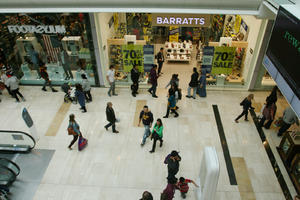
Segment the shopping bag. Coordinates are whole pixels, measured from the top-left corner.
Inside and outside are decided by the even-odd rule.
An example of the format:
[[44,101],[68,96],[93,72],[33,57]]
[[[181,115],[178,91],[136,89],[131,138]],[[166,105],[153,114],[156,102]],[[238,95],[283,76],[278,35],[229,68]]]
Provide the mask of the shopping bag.
[[88,144],[88,140],[81,136],[79,136],[78,145],[78,150],[80,151],[84,149],[87,145]]
[[116,118],[116,121],[114,122],[119,123],[120,122],[120,118]]
[[277,127],[281,127],[283,123],[283,121],[282,117],[279,117],[276,121],[275,119],[274,126]]

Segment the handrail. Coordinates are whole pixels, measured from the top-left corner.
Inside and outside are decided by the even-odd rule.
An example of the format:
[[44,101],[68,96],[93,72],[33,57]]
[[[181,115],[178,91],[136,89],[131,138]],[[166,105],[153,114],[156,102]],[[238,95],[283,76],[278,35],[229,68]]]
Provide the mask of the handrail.
[[[20,174],[20,167],[14,162],[8,159],[4,158],[0,158],[0,161],[3,160],[9,163],[10,164],[11,164],[19,171],[15,172],[16,177],[17,176]],[[1,162],[0,164],[1,166]],[[9,167],[8,165],[7,167]]]
[[11,180],[0,180],[1,181],[7,181],[6,187],[7,186],[8,186],[12,184],[16,179],[17,176],[13,170],[5,166],[0,164],[0,168],[2,168],[8,170],[13,176]]
[[20,133],[25,135],[29,137],[33,142],[33,146],[29,148],[31,149],[29,150],[31,150],[35,147],[36,143],[35,139],[29,134],[22,131],[18,131],[4,130],[0,130],[0,134],[1,132],[16,133]]

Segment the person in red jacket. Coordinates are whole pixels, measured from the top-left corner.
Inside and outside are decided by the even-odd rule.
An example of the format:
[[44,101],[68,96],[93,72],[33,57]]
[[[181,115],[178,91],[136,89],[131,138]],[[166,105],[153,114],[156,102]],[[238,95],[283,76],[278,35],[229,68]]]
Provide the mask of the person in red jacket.
[[182,198],[186,198],[186,195],[189,189],[188,183],[193,183],[196,187],[200,187],[192,180],[183,178],[184,177],[180,177],[178,184],[177,182],[177,186],[178,186],[181,193]]

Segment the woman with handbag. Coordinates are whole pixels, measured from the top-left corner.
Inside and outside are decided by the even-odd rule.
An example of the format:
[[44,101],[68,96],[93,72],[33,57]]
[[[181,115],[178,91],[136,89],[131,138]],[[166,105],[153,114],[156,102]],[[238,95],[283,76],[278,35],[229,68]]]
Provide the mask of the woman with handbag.
[[83,136],[82,135],[80,131],[80,127],[76,121],[75,120],[75,116],[74,114],[70,114],[69,118],[68,135],[73,135],[73,139],[68,147],[71,151],[72,150],[72,146],[77,140],[79,136]]
[[165,116],[163,116],[163,118],[167,118],[169,117],[170,109],[172,114],[173,113],[176,115],[173,117],[177,118],[179,115],[176,111],[177,107],[176,106],[176,100],[175,95],[174,84],[171,89],[169,89],[168,101],[167,112]]
[[151,137],[151,141],[152,139],[154,140],[153,143],[152,150],[148,152],[152,153],[156,152],[155,151],[157,139],[158,140],[160,141],[160,147],[162,147],[163,143],[163,139],[162,141],[163,135],[163,125],[161,119],[159,118],[155,124],[153,129],[152,132]]

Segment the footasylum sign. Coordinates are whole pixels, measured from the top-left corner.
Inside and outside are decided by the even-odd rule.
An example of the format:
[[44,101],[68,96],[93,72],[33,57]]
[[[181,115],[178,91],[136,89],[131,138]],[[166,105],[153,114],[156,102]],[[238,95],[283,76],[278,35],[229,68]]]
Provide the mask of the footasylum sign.
[[152,26],[173,26],[192,27],[208,27],[210,24],[210,15],[206,15],[188,14],[160,14],[154,13],[156,14],[152,14]]
[[66,33],[66,29],[64,25],[9,25],[7,26],[10,33],[52,33],[50,34],[58,33],[62,34]]

